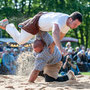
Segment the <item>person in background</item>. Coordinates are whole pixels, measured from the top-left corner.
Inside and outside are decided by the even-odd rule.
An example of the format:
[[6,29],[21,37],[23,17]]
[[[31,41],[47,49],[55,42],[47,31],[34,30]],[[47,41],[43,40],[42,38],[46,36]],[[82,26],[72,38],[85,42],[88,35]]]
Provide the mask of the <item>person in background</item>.
[[16,60],[17,60],[19,53],[18,49],[14,49],[13,51],[13,55],[15,59]]
[[71,45],[71,42],[67,42],[66,44],[66,48],[70,49]]
[[14,52],[14,48],[10,48],[10,53],[12,56]]
[[90,62],[90,50],[89,50],[87,55],[88,61],[89,64]]
[[13,67],[14,59],[14,58],[10,53],[10,49],[7,48],[5,51],[5,52],[2,57],[2,61],[3,69],[3,74],[14,74],[14,68],[13,70],[14,65]]
[[76,47],[75,50],[75,55],[79,52],[80,48],[78,47]]
[[72,70],[73,71],[75,75],[79,75],[80,73],[80,71],[77,65],[68,54],[66,57],[66,60],[62,67],[61,71],[60,72],[61,75],[66,75],[66,73],[70,70]]
[[2,52],[0,52],[0,74],[2,74]]
[[80,52],[82,53],[81,60],[82,64],[83,62],[83,68],[85,72],[86,70],[86,73],[89,69],[88,64],[88,59],[86,55],[85,54],[85,50],[81,50]]

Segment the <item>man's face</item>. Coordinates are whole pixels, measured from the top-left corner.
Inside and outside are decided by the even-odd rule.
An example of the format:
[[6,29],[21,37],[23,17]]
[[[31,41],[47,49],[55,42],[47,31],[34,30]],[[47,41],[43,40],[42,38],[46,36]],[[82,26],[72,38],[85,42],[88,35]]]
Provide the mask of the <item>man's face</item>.
[[42,47],[33,48],[33,49],[36,53],[40,53],[43,49],[45,47],[40,46]]
[[72,29],[74,29],[78,27],[81,23],[78,19],[72,20],[70,17],[69,23],[69,27]]

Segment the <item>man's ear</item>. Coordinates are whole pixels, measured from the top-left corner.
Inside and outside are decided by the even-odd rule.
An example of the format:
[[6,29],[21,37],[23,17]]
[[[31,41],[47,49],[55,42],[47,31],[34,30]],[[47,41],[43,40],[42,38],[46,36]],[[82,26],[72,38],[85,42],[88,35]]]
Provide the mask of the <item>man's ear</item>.
[[69,18],[69,21],[72,22],[74,20],[71,18]]

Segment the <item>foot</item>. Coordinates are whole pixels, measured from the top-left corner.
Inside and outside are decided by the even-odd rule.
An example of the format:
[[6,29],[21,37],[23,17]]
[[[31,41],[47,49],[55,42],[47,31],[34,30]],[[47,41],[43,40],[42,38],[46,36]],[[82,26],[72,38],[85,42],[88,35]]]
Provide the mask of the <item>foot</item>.
[[24,26],[22,24],[18,24],[18,27],[21,28]]
[[9,19],[4,19],[0,21],[0,28],[5,30],[6,29],[6,25],[9,23],[8,20]]
[[71,80],[76,80],[76,78],[73,71],[69,70],[67,74],[67,75],[70,81]]

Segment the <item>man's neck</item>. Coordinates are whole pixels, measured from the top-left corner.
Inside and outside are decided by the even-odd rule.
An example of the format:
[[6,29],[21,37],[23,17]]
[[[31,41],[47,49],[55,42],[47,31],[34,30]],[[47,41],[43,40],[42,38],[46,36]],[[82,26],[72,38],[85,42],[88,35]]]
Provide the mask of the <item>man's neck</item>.
[[69,17],[66,22],[66,24],[69,28]]

